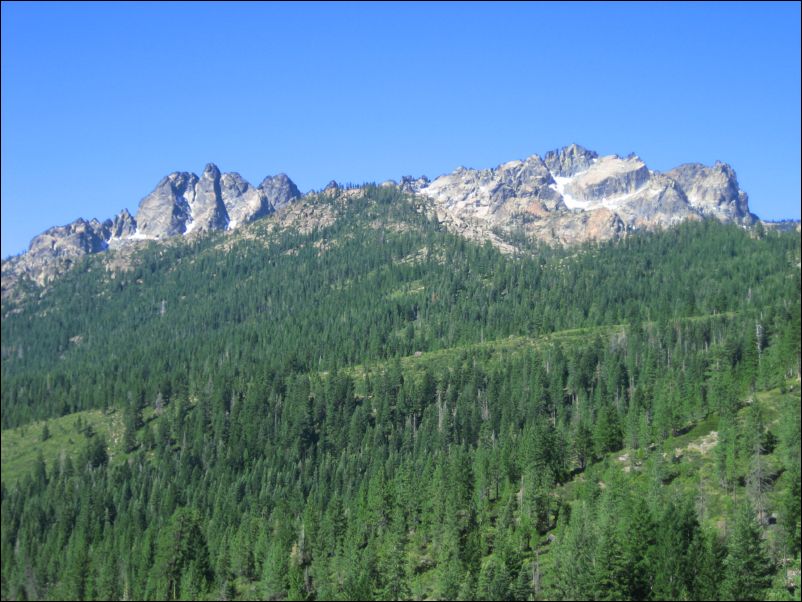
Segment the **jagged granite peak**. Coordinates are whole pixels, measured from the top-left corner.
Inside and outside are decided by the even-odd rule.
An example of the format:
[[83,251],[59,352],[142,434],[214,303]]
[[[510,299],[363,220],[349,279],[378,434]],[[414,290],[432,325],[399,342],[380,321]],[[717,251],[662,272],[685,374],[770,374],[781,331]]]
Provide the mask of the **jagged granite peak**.
[[264,179],[259,187],[273,210],[277,210],[296,199],[301,198],[302,194],[293,181],[285,173],[280,173],[274,176],[269,176]]
[[[637,154],[603,156],[575,144],[557,150],[505,163],[491,169],[459,168],[432,181],[425,177],[403,176],[397,185],[390,180],[382,184],[420,197],[428,214],[435,215],[451,230],[468,238],[490,242],[505,251],[513,252],[517,247],[508,241],[524,236],[550,243],[566,245],[617,238],[634,229],[650,229],[670,226],[685,220],[714,219],[748,225],[758,220],[748,208],[748,196],[740,188],[733,167],[719,161],[710,167],[690,162],[665,173],[650,170]],[[152,192],[142,199],[135,218],[126,209],[106,222],[79,219],[65,226],[54,227],[34,238],[27,252],[2,262],[2,298],[9,296],[22,276],[42,284],[70,267],[81,255],[132,245],[141,240],[159,240],[199,232],[234,229],[292,203],[304,196],[285,173],[267,177],[255,188],[237,173],[223,173],[213,164],[208,164],[200,176],[187,172],[174,172],[162,179]],[[294,227],[304,228],[305,216],[315,208],[307,205],[291,211]],[[322,192],[335,196],[341,194],[342,187],[333,179]],[[357,188],[347,194],[361,194]]]
[[543,215],[551,211],[565,209],[553,177],[541,158],[534,155],[523,161],[511,161],[491,169],[478,170],[459,167],[453,173],[439,177],[427,185],[419,188],[419,193],[430,198],[438,205],[448,211],[460,213],[463,219],[467,217],[497,221],[505,221],[513,214],[524,213]]
[[163,178],[152,191],[140,201],[136,218],[125,208],[113,218],[104,221],[79,219],[67,225],[51,228],[34,238],[27,251],[2,262],[2,299],[14,296],[19,280],[26,277],[41,285],[70,268],[74,261],[84,255],[101,252],[111,247],[118,250],[144,240],[162,240],[173,237],[214,230],[229,230],[269,214],[275,210],[301,197],[300,190],[285,173],[267,177],[257,189],[236,173],[221,173],[216,165],[209,162],[200,176],[187,172],[174,172]]
[[718,161],[712,166],[707,166],[697,163],[691,163],[683,164],[669,171],[666,175],[676,181],[684,191],[690,205],[706,216],[711,216],[724,221],[736,220],[746,223],[754,223],[758,218],[750,212],[748,205],[748,195],[740,189],[734,169],[730,165]]
[[[541,160],[536,154],[524,161],[511,161],[492,169],[477,170],[460,167],[426,185],[413,185],[402,180],[402,184],[433,201],[441,218],[458,224],[462,233],[472,226],[475,233],[488,231],[524,232],[532,237],[552,243],[567,244],[588,240],[588,232],[578,232],[581,224],[590,227],[590,239],[601,240],[617,237],[632,229],[650,229],[670,226],[687,219],[699,220],[707,217],[748,225],[756,219],[748,210],[748,198],[738,185],[734,171],[729,165],[718,163],[713,166],[683,165],[665,174],[650,170],[638,155],[631,153],[625,158],[615,155],[601,157],[596,153],[574,144],[559,150],[551,151]],[[577,221],[576,212],[600,214]]]
[[223,173],[220,179],[220,190],[222,200],[229,218],[228,228],[235,228],[240,225],[247,223],[272,212],[273,208],[262,188],[253,188],[238,172]]
[[110,225],[111,239],[123,239],[132,236],[136,231],[137,224],[134,218],[126,208],[116,215]]
[[77,257],[89,253],[98,252],[107,249],[107,241],[110,236],[110,222],[102,223],[95,219],[89,221],[79,218],[67,225],[53,227],[33,238],[29,246],[28,254],[33,256],[45,254],[68,257]]
[[190,212],[190,219],[185,225],[185,234],[192,231],[203,232],[214,230],[223,230],[228,227],[229,217],[222,199],[220,182],[221,172],[215,164],[208,163],[201,176],[195,184],[195,194],[188,200]]
[[544,158],[544,161],[550,171],[554,176],[565,177],[570,177],[589,168],[598,157],[596,152],[588,150],[577,144],[572,144],[565,147],[547,152]]
[[101,223],[97,219],[87,220],[80,218],[66,225],[53,227],[33,238],[26,252],[2,262],[2,297],[3,301],[17,293],[17,283],[23,278],[27,278],[41,287],[71,267],[75,261],[88,254],[101,252],[107,249],[113,221],[109,220]]
[[135,238],[162,238],[195,232],[232,229],[266,215],[300,197],[301,193],[291,179],[283,173],[265,178],[257,189],[237,173],[221,173],[217,166],[211,163],[206,166],[200,178],[185,172],[176,172],[163,180],[152,193],[141,202],[136,220],[138,229]]
[[195,174],[184,172],[175,172],[162,179],[154,190],[141,200],[136,216],[138,237],[160,239],[184,233],[191,218],[191,207],[195,201],[196,185],[199,180]]

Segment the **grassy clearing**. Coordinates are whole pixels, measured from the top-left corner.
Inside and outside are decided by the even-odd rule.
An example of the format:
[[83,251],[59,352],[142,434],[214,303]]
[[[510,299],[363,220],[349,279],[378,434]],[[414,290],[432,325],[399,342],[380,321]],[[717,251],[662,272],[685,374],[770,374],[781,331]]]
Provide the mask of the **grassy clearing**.
[[[560,331],[539,337],[519,336],[510,336],[506,338],[454,346],[448,348],[426,352],[420,352],[400,358],[400,364],[405,373],[419,374],[425,369],[435,374],[439,373],[452,366],[462,357],[480,358],[484,361],[494,360],[507,356],[511,356],[550,344],[570,342],[599,335],[604,336],[624,332],[624,326],[620,325],[581,328]],[[367,365],[356,365],[342,370],[355,379],[358,394],[363,392],[365,373],[381,373],[390,362],[382,361]]]
[[[29,473],[37,457],[41,452],[49,472],[63,454],[69,455],[74,459],[87,443],[86,426],[90,426],[92,431],[106,439],[110,461],[114,462],[119,461],[125,456],[122,449],[123,417],[121,410],[113,410],[109,413],[99,410],[89,410],[43,421],[31,423],[20,427],[2,431],[2,447],[1,478],[3,483],[7,485],[15,482]],[[46,424],[50,434],[49,438],[42,440],[42,434]]]

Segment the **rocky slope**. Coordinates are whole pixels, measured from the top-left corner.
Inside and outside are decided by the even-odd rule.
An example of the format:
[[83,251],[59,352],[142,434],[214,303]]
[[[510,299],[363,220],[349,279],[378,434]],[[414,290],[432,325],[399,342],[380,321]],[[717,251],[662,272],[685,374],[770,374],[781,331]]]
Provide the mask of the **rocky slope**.
[[135,246],[137,241],[158,240],[217,230],[229,230],[269,214],[302,196],[293,182],[284,174],[266,177],[258,187],[253,187],[237,173],[223,173],[213,164],[208,164],[200,177],[189,172],[174,172],[162,179],[153,191],[141,200],[135,218],[126,208],[111,220],[100,222],[95,219],[88,221],[81,218],[67,225],[51,228],[33,239],[27,252],[2,262],[2,296],[4,300],[13,295],[22,280],[28,280],[41,286],[71,267],[75,261],[87,254],[113,249]]
[[[475,170],[462,167],[435,179],[404,177],[401,182],[387,181],[381,186],[397,186],[403,191],[418,195],[450,230],[471,239],[486,240],[506,251],[515,251],[514,242],[522,236],[552,244],[572,244],[613,239],[633,230],[667,227],[685,220],[710,218],[747,225],[758,219],[749,211],[747,194],[740,189],[732,166],[718,162],[714,165],[685,164],[663,174],[649,169],[639,157],[601,156],[576,144],[538,156],[509,162],[492,169]],[[303,198],[295,184],[284,174],[267,177],[255,188],[236,173],[222,173],[214,164],[208,164],[200,176],[186,172],[175,172],[162,179],[153,191],[142,199],[135,217],[125,209],[112,220],[100,221],[79,219],[70,224],[49,229],[32,240],[28,251],[2,263],[2,299],[10,298],[24,279],[42,286],[86,254],[137,245],[137,241],[160,240],[208,232],[234,230]],[[330,194],[341,190],[334,180],[322,192]]]
[[665,227],[690,219],[715,218],[721,221],[748,225],[758,219],[749,212],[747,195],[739,187],[734,171],[729,165],[718,163],[711,167],[689,163],[664,174],[650,170],[639,157],[600,156],[577,145],[571,146],[547,153],[544,158],[534,155],[523,161],[512,161],[491,169],[480,170],[460,168],[431,182],[408,180],[405,184],[413,191],[434,200],[441,220],[462,222],[464,231],[473,231],[477,239],[488,227],[500,235],[522,232],[527,236],[549,243],[570,244],[614,238],[630,230]]

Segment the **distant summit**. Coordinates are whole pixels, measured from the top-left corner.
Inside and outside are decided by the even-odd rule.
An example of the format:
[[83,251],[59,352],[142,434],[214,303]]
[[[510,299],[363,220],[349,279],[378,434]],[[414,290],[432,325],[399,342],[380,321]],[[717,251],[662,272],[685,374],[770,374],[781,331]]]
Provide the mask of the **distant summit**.
[[[686,163],[665,173],[650,170],[636,154],[602,156],[575,144],[537,156],[510,161],[491,169],[471,169],[463,167],[433,180],[403,176],[398,183],[390,179],[381,184],[418,196],[449,229],[467,238],[490,242],[503,250],[514,250],[508,239],[522,235],[550,244],[568,245],[616,238],[634,230],[647,230],[666,227],[688,220],[714,219],[747,226],[758,220],[749,210],[747,194],[740,189],[733,167],[717,161],[713,166]],[[267,177],[255,188],[236,172],[222,173],[216,165],[208,163],[200,176],[187,172],[173,172],[161,180],[152,192],[141,200],[135,216],[124,209],[116,217],[104,221],[79,219],[67,225],[51,228],[32,239],[28,251],[2,263],[3,299],[23,276],[41,286],[64,271],[82,256],[144,241],[154,241],[209,232],[233,230],[305,198],[292,180],[283,173]],[[355,194],[332,180],[321,193],[326,195]]]
[[483,170],[460,168],[431,182],[410,187],[416,192],[433,200],[442,215],[478,227],[522,231],[532,238],[554,244],[569,244],[613,238],[631,230],[672,226],[682,221],[709,218],[746,225],[754,223],[758,218],[749,211],[747,195],[739,186],[732,166],[718,162],[712,167],[695,164],[682,165],[666,173],[650,170],[636,154],[623,158],[613,155],[603,157],[576,144],[560,149],[549,152],[542,158],[535,154],[523,161],[511,161],[490,169]]

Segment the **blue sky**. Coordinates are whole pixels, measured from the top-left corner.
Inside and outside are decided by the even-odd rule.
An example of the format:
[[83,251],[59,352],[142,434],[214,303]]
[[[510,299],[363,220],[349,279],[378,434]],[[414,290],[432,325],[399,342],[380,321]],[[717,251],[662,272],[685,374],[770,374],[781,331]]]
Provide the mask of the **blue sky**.
[[46,4],[2,3],[2,257],[23,251],[36,233],[80,217],[109,218],[125,206],[134,212],[142,198],[171,170],[201,171],[209,160],[258,184],[264,176],[284,171],[304,190],[323,187],[331,178],[343,182],[379,181],[407,174],[435,176],[459,166],[488,167],[576,142],[603,154],[637,152],[652,169],[665,170],[683,162],[724,160],[734,166],[754,212],[767,219],[800,217],[800,3],[628,4],[213,4]]

